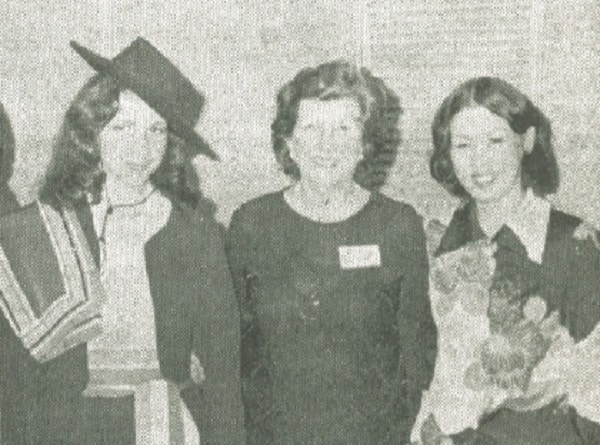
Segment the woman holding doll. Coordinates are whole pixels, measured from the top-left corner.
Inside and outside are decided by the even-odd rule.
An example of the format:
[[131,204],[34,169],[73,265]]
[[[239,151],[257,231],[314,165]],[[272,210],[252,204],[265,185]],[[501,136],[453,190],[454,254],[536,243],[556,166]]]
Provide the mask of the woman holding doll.
[[432,265],[431,281],[433,310],[439,329],[439,351],[433,383],[425,395],[412,438],[423,443],[488,444],[506,445],[523,444],[589,445],[600,443],[600,332],[600,250],[597,231],[577,218],[553,208],[544,197],[556,191],[559,184],[559,173],[553,150],[551,126],[545,115],[517,88],[498,78],[480,77],[464,82],[445,99],[435,115],[432,127],[434,149],[431,164],[431,175],[451,193],[463,199],[464,205],[455,212],[442,238]]

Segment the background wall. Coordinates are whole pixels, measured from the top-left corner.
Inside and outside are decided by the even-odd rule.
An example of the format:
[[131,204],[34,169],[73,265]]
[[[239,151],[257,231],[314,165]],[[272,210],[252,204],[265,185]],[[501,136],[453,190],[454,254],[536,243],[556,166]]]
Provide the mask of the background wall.
[[405,142],[385,192],[413,204],[426,215],[447,219],[455,203],[429,178],[427,160],[430,148],[429,125],[437,104],[456,84],[476,74],[500,75],[525,90],[553,121],[563,178],[561,192],[551,199],[559,206],[584,216],[600,227],[600,154],[596,143],[600,125],[600,57],[600,4],[595,0],[463,0],[454,3],[443,0],[139,0],[29,0],[25,2],[7,2],[0,17],[0,98],[10,114],[17,139],[17,160],[11,184],[23,203],[31,199],[49,158],[51,142],[70,99],[93,71],[67,46],[71,38],[110,58],[137,36],[144,35],[177,64],[208,98],[207,107],[197,129],[210,141],[223,160],[217,164],[200,157],[196,161],[206,194],[218,202],[220,220],[227,221],[233,209],[248,199],[286,184],[270,149],[270,124],[274,111],[274,96],[279,87],[301,68],[335,58],[347,58],[370,68],[399,92],[406,110],[403,123]]

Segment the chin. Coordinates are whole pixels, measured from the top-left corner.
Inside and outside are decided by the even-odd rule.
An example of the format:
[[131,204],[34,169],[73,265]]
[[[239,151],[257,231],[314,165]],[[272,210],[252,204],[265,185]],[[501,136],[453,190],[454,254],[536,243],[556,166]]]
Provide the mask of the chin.
[[500,200],[509,194],[511,190],[511,186],[506,184],[497,184],[497,183],[485,188],[480,188],[473,185],[465,188],[470,196],[476,201],[484,203],[488,203]]
[[122,180],[123,184],[124,184],[131,187],[132,188],[138,188],[138,189],[147,185],[150,181],[149,177],[140,178],[136,178],[131,175],[127,177],[126,177]]
[[470,193],[474,200],[483,203],[492,203],[500,200],[505,197],[508,193],[496,192],[498,191],[483,192],[479,191],[476,193]]

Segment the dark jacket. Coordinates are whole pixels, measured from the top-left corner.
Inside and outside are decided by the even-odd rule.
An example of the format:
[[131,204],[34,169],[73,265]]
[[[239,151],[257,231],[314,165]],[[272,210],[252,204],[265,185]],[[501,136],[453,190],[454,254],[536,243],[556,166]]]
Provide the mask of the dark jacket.
[[[147,242],[145,247],[146,265],[155,312],[158,357],[163,377],[185,387],[180,393],[199,428],[202,444],[244,444],[244,436],[239,371],[239,318],[218,225],[212,218],[197,211],[174,206],[167,224]],[[87,352],[84,344],[47,363],[41,364],[34,362],[2,318],[0,322],[0,341],[2,405],[2,433],[10,444],[83,443],[77,436],[76,416],[82,393],[88,382]],[[22,237],[21,248],[27,248],[27,221],[33,217],[36,206],[30,205],[0,220],[0,237],[10,237],[11,233]],[[77,213],[94,257],[100,257],[89,206],[78,207]],[[206,378],[200,385],[190,384],[190,355],[196,353],[204,369]]]
[[[583,222],[578,218],[555,209],[551,209],[540,273],[538,294],[546,300],[550,311],[558,310],[561,322],[569,331],[576,342],[586,337],[600,321],[600,251],[591,239],[581,239],[574,234]],[[600,426],[579,416],[572,410],[563,416],[554,405],[535,411],[519,412],[502,409],[483,420],[477,432],[467,432],[460,438],[455,438],[457,443],[496,443],[502,445],[516,443],[562,445],[573,443],[591,445],[600,443]],[[483,232],[478,224],[472,204],[468,204],[456,211],[441,241],[437,254],[456,250],[469,242],[483,237]]]

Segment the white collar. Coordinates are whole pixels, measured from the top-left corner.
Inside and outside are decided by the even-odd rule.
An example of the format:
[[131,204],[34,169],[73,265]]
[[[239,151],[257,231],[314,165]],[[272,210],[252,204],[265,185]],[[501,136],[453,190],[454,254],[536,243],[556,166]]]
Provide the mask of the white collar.
[[518,210],[508,216],[504,224],[513,231],[518,237],[525,247],[529,258],[536,263],[541,264],[545,247],[547,231],[550,217],[551,204],[546,200],[535,195],[529,188]]

